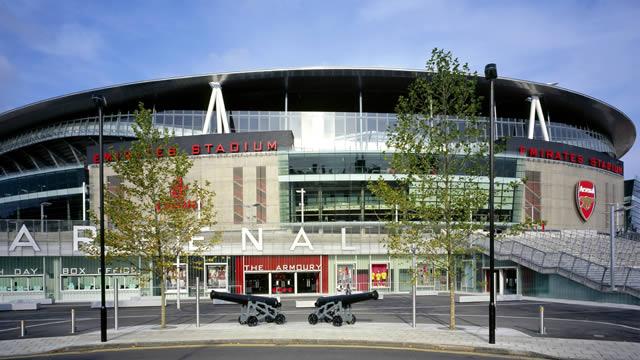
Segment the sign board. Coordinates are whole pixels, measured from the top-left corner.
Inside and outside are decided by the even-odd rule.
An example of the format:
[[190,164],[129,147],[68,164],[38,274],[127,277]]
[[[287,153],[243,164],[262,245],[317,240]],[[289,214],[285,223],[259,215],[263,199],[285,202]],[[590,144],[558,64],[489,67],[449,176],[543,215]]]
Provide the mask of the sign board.
[[[151,149],[156,157],[168,157],[175,156],[179,150],[191,156],[232,153],[259,152],[270,152],[282,150],[289,150],[293,145],[294,140],[292,131],[285,131],[245,132],[241,133],[211,134],[176,137],[170,142],[175,145],[165,149],[161,148]],[[126,159],[132,155],[129,150],[131,141],[105,145],[104,150],[104,159],[105,163],[111,162],[121,158]],[[87,150],[87,163],[98,164],[100,159],[98,146],[89,146]]]
[[624,166],[623,162],[600,152],[561,143],[538,140],[532,140],[524,138],[508,138],[506,144],[506,153],[527,157],[545,159],[571,163],[588,166],[596,168],[619,175],[624,175]]

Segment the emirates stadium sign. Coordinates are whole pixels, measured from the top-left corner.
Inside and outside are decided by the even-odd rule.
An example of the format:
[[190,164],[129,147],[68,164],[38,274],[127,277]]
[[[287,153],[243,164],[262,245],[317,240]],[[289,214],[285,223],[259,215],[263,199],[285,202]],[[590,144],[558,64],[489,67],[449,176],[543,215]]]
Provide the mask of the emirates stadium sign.
[[578,211],[584,221],[587,221],[591,216],[595,208],[596,202],[596,189],[594,184],[590,181],[583,180],[576,183],[576,204],[578,208]]
[[[166,148],[161,147],[149,149],[150,153],[159,158],[176,156],[180,150],[191,156],[237,153],[274,152],[282,150],[289,150],[293,145],[294,140],[292,130],[280,131],[249,132],[222,134],[211,134],[177,137],[172,140],[173,145]],[[108,163],[114,161],[122,159],[128,160],[132,155],[129,149],[132,142],[122,142],[106,145],[104,151],[104,162]],[[87,163],[99,164],[100,160],[99,150],[97,146],[87,147]]]

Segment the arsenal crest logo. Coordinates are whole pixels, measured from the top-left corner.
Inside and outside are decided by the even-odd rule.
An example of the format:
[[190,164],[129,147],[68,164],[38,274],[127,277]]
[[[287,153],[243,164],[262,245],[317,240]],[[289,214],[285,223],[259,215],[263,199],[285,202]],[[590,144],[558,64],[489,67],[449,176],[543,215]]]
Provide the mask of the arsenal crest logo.
[[579,212],[584,221],[588,220],[594,211],[596,199],[596,192],[595,185],[591,181],[587,181],[583,180],[578,182],[576,186],[576,203]]

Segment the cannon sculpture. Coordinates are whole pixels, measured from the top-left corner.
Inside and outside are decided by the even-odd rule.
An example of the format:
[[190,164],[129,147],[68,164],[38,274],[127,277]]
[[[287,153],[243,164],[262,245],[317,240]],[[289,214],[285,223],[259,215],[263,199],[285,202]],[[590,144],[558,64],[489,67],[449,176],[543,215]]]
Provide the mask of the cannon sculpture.
[[342,295],[323,297],[318,298],[315,304],[316,309],[308,317],[308,321],[311,325],[315,325],[320,321],[330,322],[335,326],[340,327],[344,321],[348,324],[355,324],[356,320],[356,316],[351,311],[351,305],[355,303],[370,300],[378,300],[378,292],[374,290],[375,291],[348,295]]
[[250,295],[234,294],[222,292],[217,292],[212,290],[210,294],[211,299],[218,299],[236,303],[242,305],[240,314],[237,321],[242,325],[246,324],[251,327],[256,326],[260,321],[273,322],[280,325],[285,323],[286,319],[285,315],[281,311],[281,302],[275,298]]

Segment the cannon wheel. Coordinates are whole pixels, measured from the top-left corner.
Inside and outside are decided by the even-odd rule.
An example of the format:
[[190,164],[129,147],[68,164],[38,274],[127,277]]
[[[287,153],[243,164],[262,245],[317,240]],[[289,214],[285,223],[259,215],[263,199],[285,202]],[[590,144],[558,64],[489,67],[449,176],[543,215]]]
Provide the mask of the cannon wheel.
[[250,316],[247,320],[247,324],[249,327],[253,327],[258,325],[258,318],[255,316]]
[[286,318],[284,314],[277,314],[275,318],[275,323],[279,325],[285,324]]
[[352,315],[352,317],[351,321],[347,321],[347,324],[351,324],[352,325],[356,323],[356,316],[354,315]]
[[313,313],[308,316],[308,320],[309,324],[314,325],[316,325],[318,322],[318,316],[314,313]]
[[343,320],[341,316],[339,315],[335,315],[333,318],[332,324],[337,327],[338,327],[342,326]]
[[242,325],[246,324],[246,321],[242,321],[242,317],[240,315],[238,318],[238,323]]

